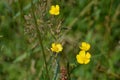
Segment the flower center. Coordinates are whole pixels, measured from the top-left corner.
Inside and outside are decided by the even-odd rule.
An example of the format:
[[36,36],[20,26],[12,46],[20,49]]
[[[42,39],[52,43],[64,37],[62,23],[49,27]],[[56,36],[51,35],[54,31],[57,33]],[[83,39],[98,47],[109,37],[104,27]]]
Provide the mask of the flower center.
[[54,47],[55,51],[58,51],[58,47],[56,46]]
[[86,60],[88,60],[88,58],[84,57],[82,59],[85,64]]
[[56,9],[54,9],[54,12],[57,13],[59,11]]

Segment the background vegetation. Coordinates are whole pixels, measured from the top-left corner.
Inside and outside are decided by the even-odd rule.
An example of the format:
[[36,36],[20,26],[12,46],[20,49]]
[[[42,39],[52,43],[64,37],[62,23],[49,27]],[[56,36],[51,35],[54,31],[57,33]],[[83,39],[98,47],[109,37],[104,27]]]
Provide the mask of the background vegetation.
[[[62,80],[61,75],[68,77],[68,80],[120,80],[120,0],[0,0],[0,80],[54,80],[56,69],[58,74],[56,80]],[[92,56],[90,63],[86,65],[81,65],[76,62],[76,56],[79,52],[79,46],[83,40],[91,44],[91,48],[90,52]],[[50,51],[51,44],[56,41],[62,43],[64,48],[60,55],[59,61],[60,66],[56,68],[56,56]],[[54,5],[59,4],[60,6],[60,16],[51,16],[49,13],[50,6],[54,4]],[[45,61],[42,52],[44,50],[46,56],[47,66],[49,70],[48,72],[50,79],[47,79],[48,75],[46,73],[44,62]],[[36,30],[35,26],[38,26],[38,33]],[[40,33],[41,38],[36,35]],[[44,48],[41,47],[41,40]]]

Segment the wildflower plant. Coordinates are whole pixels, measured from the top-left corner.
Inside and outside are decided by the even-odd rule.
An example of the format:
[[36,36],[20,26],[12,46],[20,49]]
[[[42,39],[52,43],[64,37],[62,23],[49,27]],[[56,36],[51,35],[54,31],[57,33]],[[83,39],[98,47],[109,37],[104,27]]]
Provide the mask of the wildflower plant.
[[[32,14],[25,16],[25,19],[27,24],[24,26],[26,26],[25,31],[27,27],[27,29],[30,29],[25,33],[31,34],[32,32],[32,38],[28,38],[28,39],[30,43],[34,42],[33,44],[35,48],[39,46],[35,44],[40,44],[41,50],[42,55],[39,56],[41,56],[43,55],[45,67],[44,73],[42,73],[39,77],[41,78],[43,75],[48,76],[43,80],[52,80],[50,79],[56,80],[59,76],[58,74],[61,72],[60,69],[62,65],[63,66],[65,71],[65,75],[63,70],[62,69],[62,74],[60,78],[61,80],[64,79],[70,79],[70,75],[66,67],[65,66],[68,66],[65,64],[63,64],[61,65],[61,61],[62,55],[64,55],[67,53],[62,53],[64,49],[63,48],[64,44],[61,44],[63,40],[62,36],[65,35],[62,33],[61,35],[62,25],[62,20],[56,16],[60,15],[60,10],[62,10],[59,5],[52,5],[49,7],[45,4],[47,4],[47,2],[43,4],[45,5],[40,4],[39,10],[35,10],[38,8],[32,8]],[[91,54],[88,52],[87,52],[90,48],[90,44],[85,42],[82,42],[81,46],[79,48],[82,50],[76,56],[77,62],[80,64],[88,64],[90,62]],[[45,47],[45,45],[49,45],[47,44],[51,44],[50,47],[47,47],[48,51],[49,49],[51,53],[50,56],[51,54],[50,58],[48,55],[46,58],[47,53],[48,53]],[[46,19],[44,18],[48,13],[48,11],[50,15]],[[39,41],[36,41],[36,39],[38,36]],[[68,61],[69,64],[69,61],[65,57],[65,61]],[[36,17],[39,13],[40,15]],[[31,22],[34,21],[34,23]],[[70,65],[70,64],[68,65],[69,67]],[[55,17],[50,17],[53,16]],[[48,56],[48,60],[47,58]],[[47,42],[49,43],[46,43]],[[57,54],[54,54],[55,53]]]
[[[120,5],[119,6],[120,0],[63,0],[0,0],[0,80],[94,80],[99,79],[108,80],[120,80],[120,74],[119,76],[120,68],[120,56],[118,56],[120,52],[120,25],[119,21]],[[103,8],[105,7],[101,5],[106,5],[107,7]],[[82,44],[78,46],[78,42]],[[81,40],[85,40],[83,43]],[[91,61],[91,58],[95,60]]]

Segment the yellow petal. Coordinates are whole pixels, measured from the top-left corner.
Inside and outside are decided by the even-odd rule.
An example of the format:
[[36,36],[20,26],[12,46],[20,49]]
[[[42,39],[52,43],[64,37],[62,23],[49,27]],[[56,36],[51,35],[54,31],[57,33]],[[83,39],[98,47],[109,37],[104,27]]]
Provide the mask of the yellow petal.
[[86,58],[91,58],[91,55],[88,51],[86,54]]
[[86,46],[86,42],[82,42],[82,46]]
[[51,48],[52,51],[55,51],[53,50],[55,49]]
[[59,10],[59,5],[56,5],[56,9]]
[[51,6],[51,10],[56,8],[55,7],[55,6]]
[[48,12],[51,14],[53,14],[53,11],[51,10]]
[[59,15],[59,12],[56,12],[55,15]]
[[87,43],[86,46],[88,51],[90,48],[90,44]]
[[50,8],[49,13],[53,15],[54,13],[55,6],[51,6],[51,10]]
[[76,58],[78,63],[83,64],[84,62],[81,58],[79,54],[76,56]]
[[82,42],[81,47],[80,45],[80,49],[85,50],[86,42]]
[[81,57],[85,57],[85,51],[80,51],[79,54]]
[[61,50],[62,52],[62,48],[63,49],[61,44],[57,44],[57,46],[60,52]]
[[84,64],[88,64],[90,61],[90,59],[86,59],[84,62]]
[[55,47],[55,43],[52,43],[52,47]]

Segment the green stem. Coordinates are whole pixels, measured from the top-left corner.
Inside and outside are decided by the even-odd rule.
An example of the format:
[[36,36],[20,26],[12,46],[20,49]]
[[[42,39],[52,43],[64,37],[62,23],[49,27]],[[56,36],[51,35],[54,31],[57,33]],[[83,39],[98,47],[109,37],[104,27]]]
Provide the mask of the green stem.
[[69,70],[70,66],[68,61],[67,64],[67,68],[68,80],[71,80],[70,75],[70,68]]
[[35,25],[35,26],[39,40],[41,47],[44,60],[46,71],[47,76],[48,80],[50,80],[49,74],[48,71],[47,63],[45,53],[43,44],[41,35],[40,34],[40,33],[36,19],[34,11],[34,8],[33,1],[31,0],[32,10],[32,15],[34,19]]
[[54,74],[54,76],[53,80],[56,80],[57,78],[57,77],[59,70],[60,66],[59,65],[60,55],[58,53],[56,61],[56,66]]

